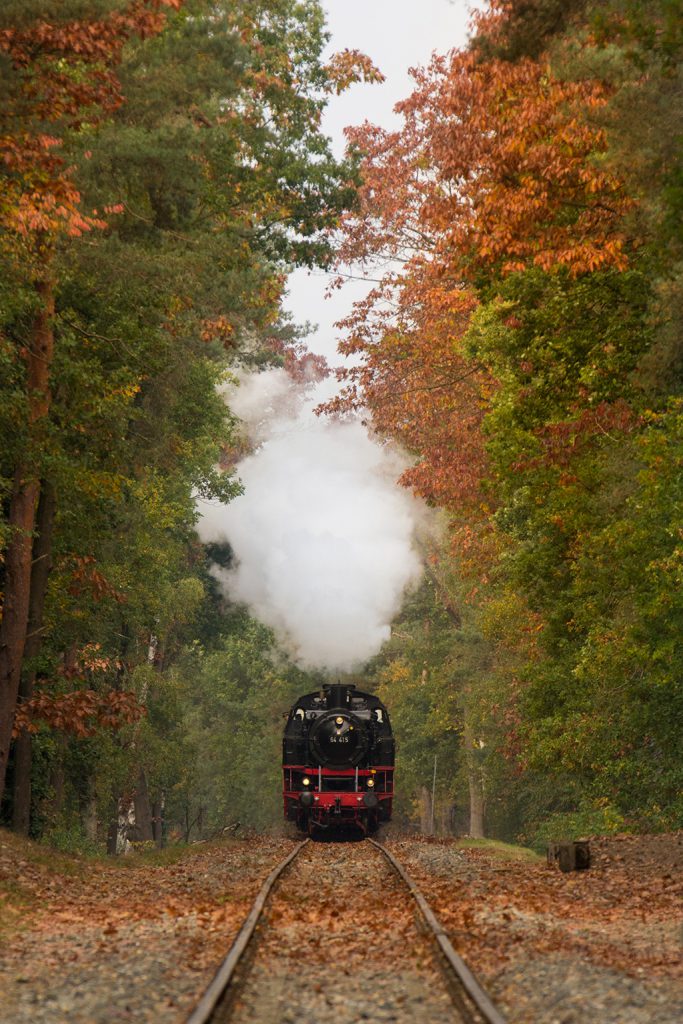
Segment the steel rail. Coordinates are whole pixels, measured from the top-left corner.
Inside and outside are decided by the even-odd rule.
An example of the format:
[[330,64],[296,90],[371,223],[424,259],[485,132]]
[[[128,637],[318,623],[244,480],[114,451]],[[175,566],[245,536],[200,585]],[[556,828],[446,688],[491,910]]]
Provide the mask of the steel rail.
[[506,1024],[506,1021],[463,960],[457,953],[451,943],[446,932],[431,909],[417,886],[400,863],[386,847],[372,839],[368,839],[384,856],[406,885],[417,904],[424,920],[435,939],[448,965],[457,978],[458,985],[467,995],[481,1017],[488,1024]]
[[209,1024],[219,1004],[225,995],[233,979],[236,970],[256,930],[268,897],[275,883],[305,845],[311,841],[307,838],[300,842],[286,858],[272,870],[263,884],[241,929],[200,1001],[187,1019],[186,1024]]

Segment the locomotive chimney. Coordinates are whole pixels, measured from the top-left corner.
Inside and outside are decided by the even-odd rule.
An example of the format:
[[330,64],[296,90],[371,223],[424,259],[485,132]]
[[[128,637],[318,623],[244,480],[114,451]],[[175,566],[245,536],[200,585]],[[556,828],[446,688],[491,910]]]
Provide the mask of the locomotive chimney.
[[355,687],[349,684],[339,682],[325,687],[325,691],[328,709],[337,708],[345,708],[348,706],[350,693]]

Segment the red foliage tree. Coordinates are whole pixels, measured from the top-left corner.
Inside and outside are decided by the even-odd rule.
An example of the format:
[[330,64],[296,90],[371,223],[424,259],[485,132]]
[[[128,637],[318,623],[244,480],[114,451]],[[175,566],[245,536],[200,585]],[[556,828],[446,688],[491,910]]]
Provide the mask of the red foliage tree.
[[[346,131],[351,145],[363,153],[363,181],[358,209],[344,219],[336,285],[342,284],[346,267],[360,265],[376,285],[342,324],[347,334],[339,350],[356,362],[338,373],[344,387],[339,398],[325,406],[332,413],[366,406],[379,430],[399,439],[420,458],[403,480],[435,503],[455,511],[481,501],[480,485],[486,466],[480,427],[495,380],[469,357],[464,339],[480,289],[490,292],[498,278],[531,267],[580,275],[605,267],[624,267],[627,243],[622,224],[629,202],[620,181],[599,162],[607,140],[592,116],[606,101],[604,88],[594,80],[570,82],[556,79],[546,61],[483,59],[471,49],[434,57],[428,68],[415,70],[416,91],[396,108],[404,117],[401,131],[388,132],[369,124]],[[499,14],[480,19],[480,29],[494,32]]]
[[165,23],[165,9],[180,7],[181,0],[136,0],[102,18],[50,21],[39,18],[0,28],[0,52],[4,55],[8,88],[0,117],[0,171],[4,195],[0,207],[0,244],[6,256],[26,268],[36,295],[34,321],[28,342],[19,353],[26,367],[27,443],[24,455],[15,467],[9,514],[10,539],[5,556],[5,586],[0,634],[0,788],[2,792],[15,714],[29,610],[32,538],[39,495],[41,469],[38,456],[50,406],[50,376],[54,347],[54,292],[53,253],[60,239],[106,226],[98,211],[82,211],[81,197],[62,146],[72,134],[97,125],[123,101],[116,71],[124,44],[133,36],[146,37],[161,31]]

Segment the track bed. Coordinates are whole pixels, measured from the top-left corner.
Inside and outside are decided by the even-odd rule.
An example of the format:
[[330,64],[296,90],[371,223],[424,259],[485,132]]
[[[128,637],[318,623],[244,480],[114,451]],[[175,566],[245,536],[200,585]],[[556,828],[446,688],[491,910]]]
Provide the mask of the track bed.
[[414,901],[380,852],[367,842],[309,843],[296,858],[270,899],[252,965],[235,1001],[230,1018],[232,1024],[277,1024],[282,1021],[310,1024],[352,1024],[367,1021],[393,1021],[402,1024],[421,1020],[445,1024],[460,1021],[434,959],[431,942],[416,922]]

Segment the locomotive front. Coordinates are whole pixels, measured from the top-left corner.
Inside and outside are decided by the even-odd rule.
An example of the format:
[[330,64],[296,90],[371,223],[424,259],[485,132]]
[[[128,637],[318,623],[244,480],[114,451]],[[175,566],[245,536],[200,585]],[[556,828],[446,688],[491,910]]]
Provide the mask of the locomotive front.
[[300,829],[309,832],[334,825],[355,826],[365,832],[374,831],[380,822],[390,820],[392,807],[394,764],[394,742],[386,707],[373,695],[358,691],[354,685],[338,683],[324,687],[322,691],[301,696],[289,713],[283,741],[284,811],[286,820],[295,821]]

